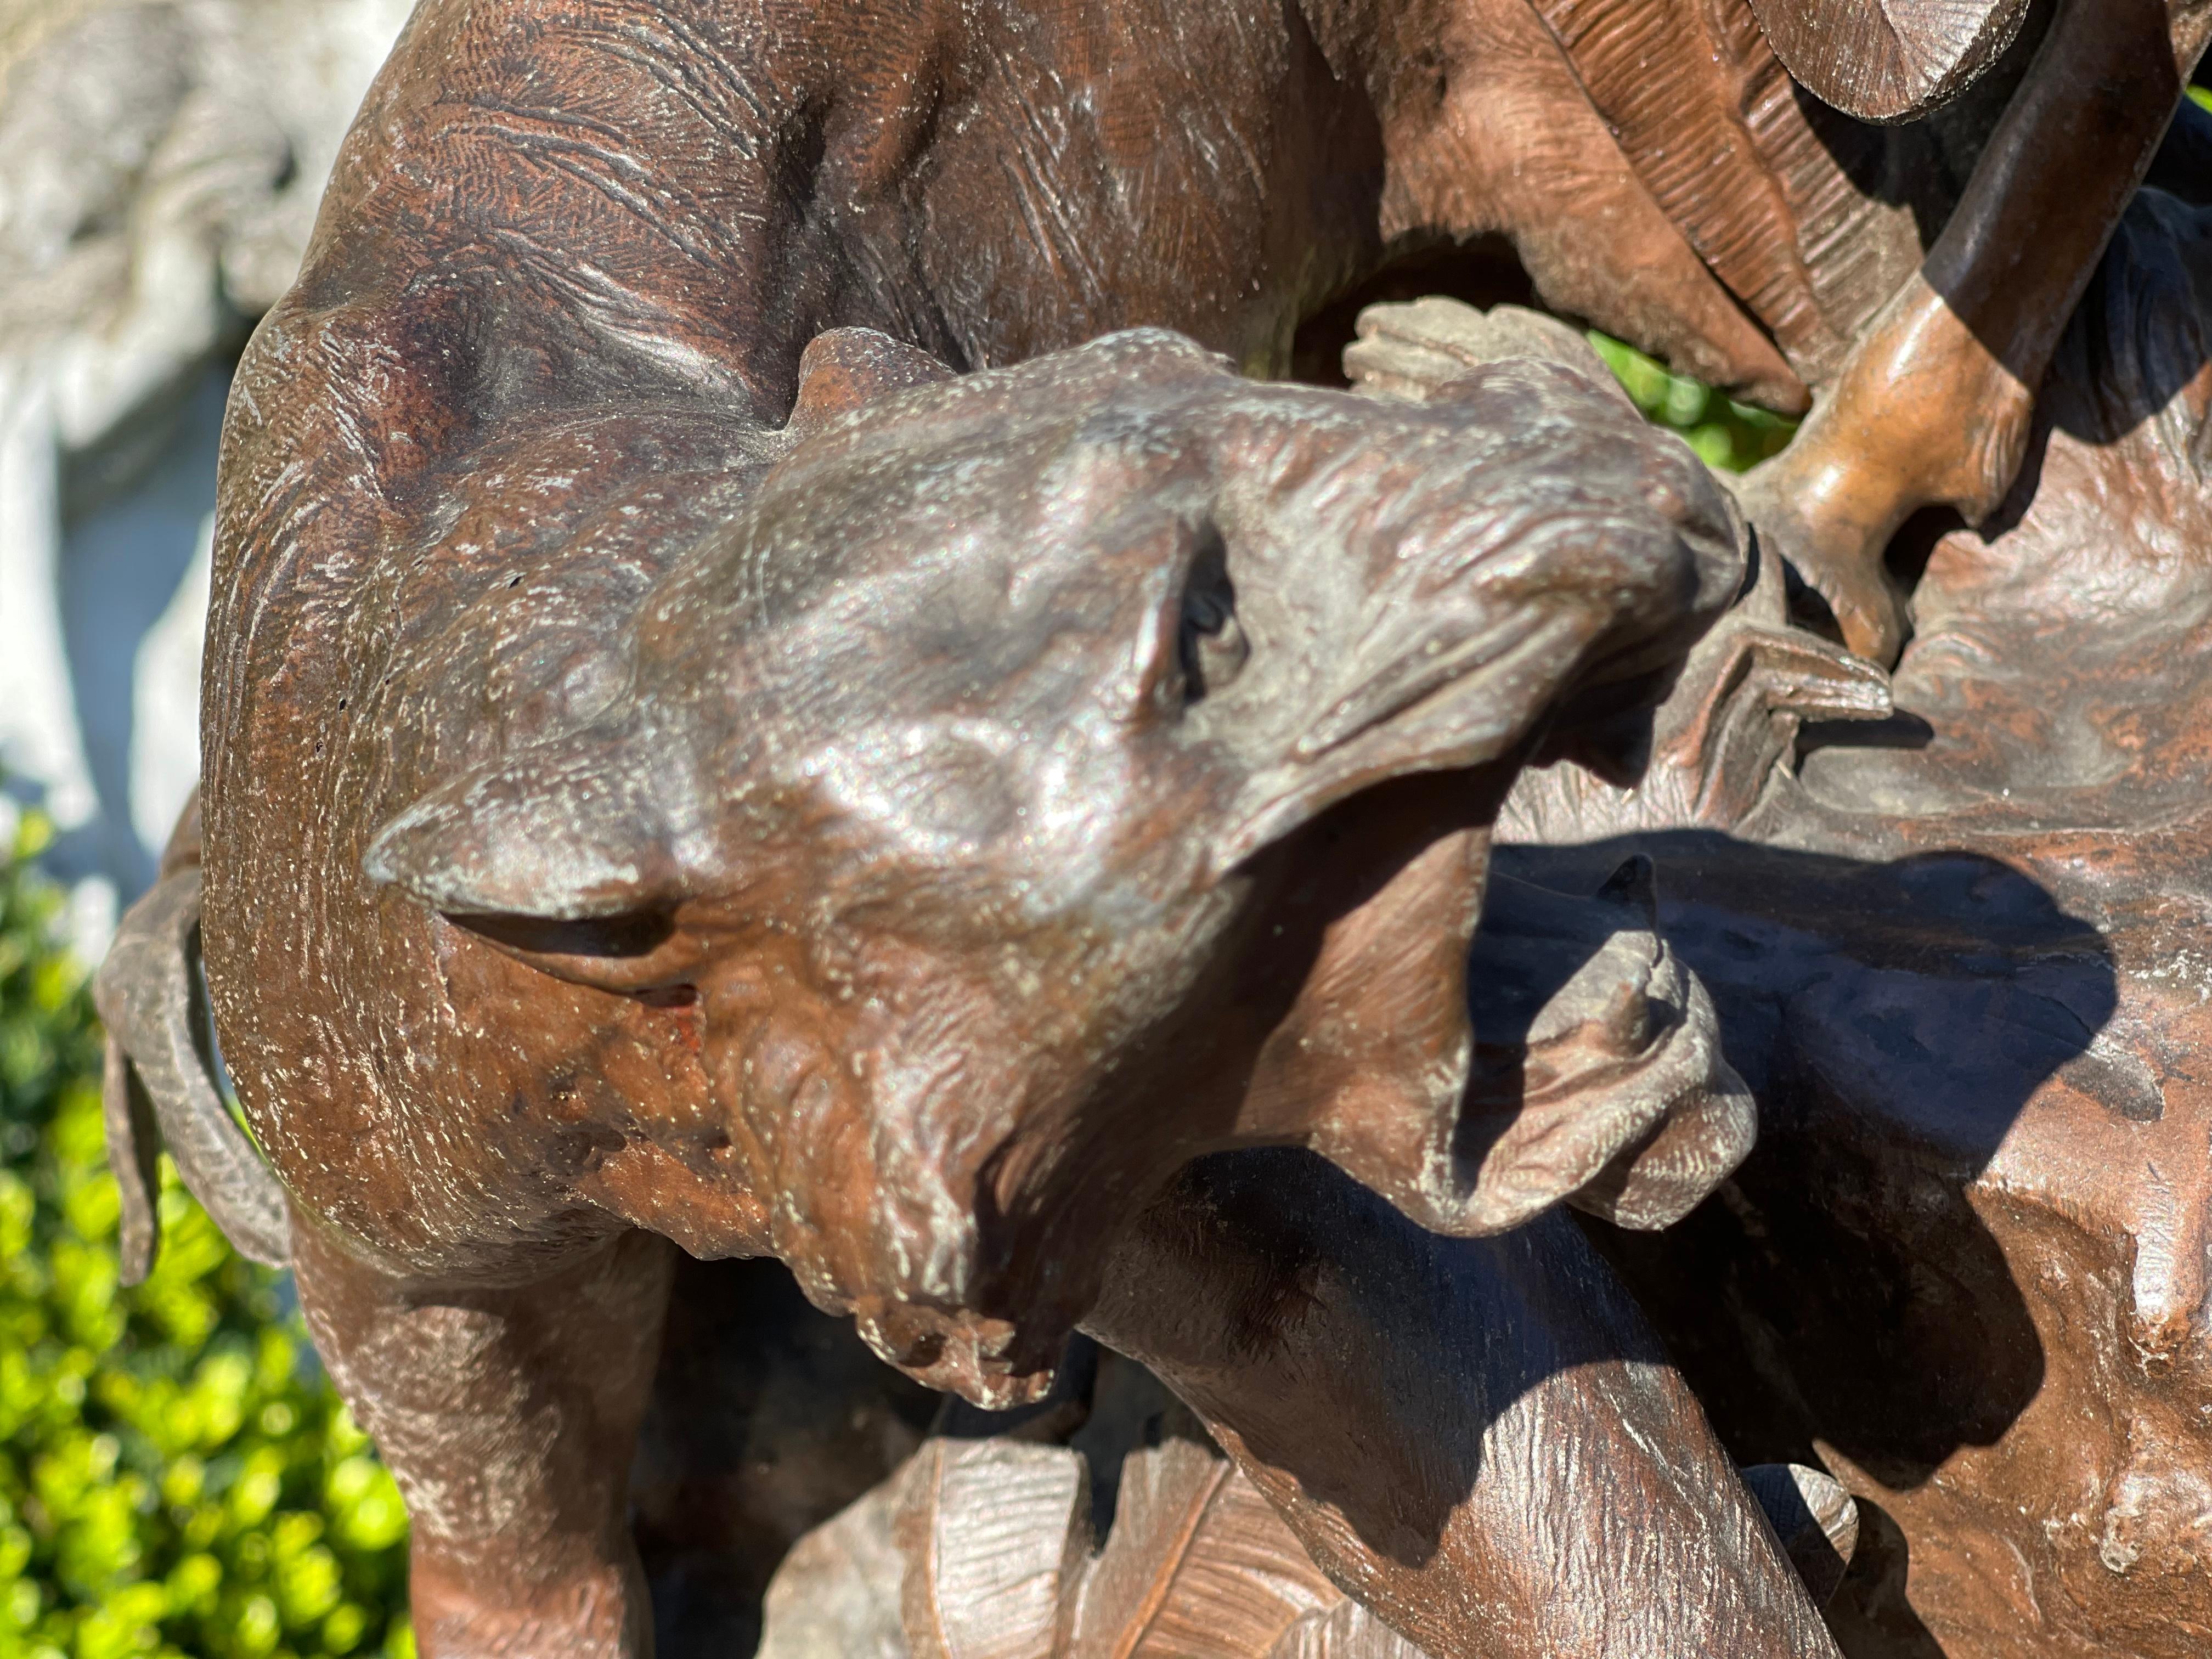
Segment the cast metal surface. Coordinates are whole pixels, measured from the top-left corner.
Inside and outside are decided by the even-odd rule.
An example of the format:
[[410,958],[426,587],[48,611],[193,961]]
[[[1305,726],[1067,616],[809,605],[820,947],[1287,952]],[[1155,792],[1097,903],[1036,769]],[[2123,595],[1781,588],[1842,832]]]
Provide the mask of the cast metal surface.
[[[804,1604],[882,1652],[1148,1652],[1145,1611],[1259,1595],[1222,1654],[1880,1656],[2195,1652],[2212,1621],[2199,1546],[2206,1133],[2191,1103],[2198,974],[2206,222],[2140,179],[2187,174],[2193,126],[2161,143],[2212,8],[1486,0],[1449,5],[799,6],[759,0],[423,0],[349,139],[299,283],[256,335],[233,393],[207,660],[203,833],[128,922],[101,988],[127,1241],[143,1267],[155,1127],[242,1245],[291,1261],[319,1348],[410,1498],[416,1630],[426,1656],[646,1653],[659,1609],[690,1652],[730,1641],[778,1552],[823,1589],[767,1588],[771,1653]],[[1523,273],[1534,296],[1809,422],[1732,501],[1680,443],[1641,425],[1573,332],[1528,312],[1431,301],[1366,313],[1340,392],[1253,379],[1316,366],[1299,329],[1420,249],[1457,242]],[[722,1286],[698,1259],[773,1256],[907,1377],[1018,1419],[923,1440],[908,1385],[814,1354],[760,1368],[744,1397],[772,1416],[785,1373],[826,1379],[772,1455],[738,1458],[706,1401],[787,1317],[717,1322]],[[1166,1384],[1195,1419],[1143,1450],[1100,1451],[1116,1395],[1053,1377],[1091,1339]],[[1930,505],[1962,512],[1909,597],[1881,562],[1898,527]],[[192,958],[195,909],[214,1026],[264,1166],[216,1091]],[[753,1552],[722,1625],[699,1576],[738,1533]],[[1822,1462],[1868,1504],[1862,1559],[1828,1606],[1858,1513],[1805,1467]],[[1084,1510],[1091,1468],[1121,1483],[1112,1516]]]

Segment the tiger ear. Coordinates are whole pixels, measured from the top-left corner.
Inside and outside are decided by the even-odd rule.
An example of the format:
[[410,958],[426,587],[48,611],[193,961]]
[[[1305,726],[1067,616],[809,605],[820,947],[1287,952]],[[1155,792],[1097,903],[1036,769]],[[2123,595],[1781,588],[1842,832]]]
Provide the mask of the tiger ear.
[[507,916],[567,922],[606,919],[672,904],[682,896],[683,873],[668,780],[680,771],[629,720],[594,726],[526,748],[434,789],[388,822],[372,840],[362,863],[371,882],[398,886],[442,914],[459,918]]
[[825,331],[808,344],[801,358],[797,401],[785,431],[794,437],[805,438],[837,416],[896,392],[956,378],[951,370],[928,352],[866,327],[847,327]]

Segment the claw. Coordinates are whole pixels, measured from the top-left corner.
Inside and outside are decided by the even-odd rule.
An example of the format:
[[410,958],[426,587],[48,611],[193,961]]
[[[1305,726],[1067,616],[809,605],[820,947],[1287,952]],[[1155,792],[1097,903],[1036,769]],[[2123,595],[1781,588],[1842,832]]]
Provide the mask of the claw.
[[1556,318],[1518,306],[1499,305],[1486,312],[1443,296],[1429,296],[1408,302],[1381,303],[1364,308],[1356,323],[1358,337],[1344,351],[1344,369],[1353,387],[1371,395],[1422,402],[1441,396],[1452,382],[1492,362],[1531,357],[1572,368],[1629,401],[1582,333]]

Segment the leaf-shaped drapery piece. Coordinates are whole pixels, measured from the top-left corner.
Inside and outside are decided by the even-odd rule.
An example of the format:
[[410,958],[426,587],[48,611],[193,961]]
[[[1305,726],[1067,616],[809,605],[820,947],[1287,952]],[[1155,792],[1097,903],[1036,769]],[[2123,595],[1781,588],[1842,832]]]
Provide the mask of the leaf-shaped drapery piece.
[[903,1626],[916,1659],[1045,1659],[1053,1653],[1065,1595],[1089,1553],[1089,1474],[1081,1455],[1064,1449],[998,1437],[979,1441],[931,1440],[902,1474],[903,1493],[894,1533],[905,1565],[900,1595]]
[[1422,1650],[1385,1625],[1362,1605],[1347,1598],[1333,1608],[1310,1613],[1286,1630],[1269,1653],[1267,1659],[1426,1659]]
[[1344,1594],[1323,1577],[1271,1504],[1234,1467],[1206,1447],[1188,1440],[1173,1439],[1131,1454],[1124,1463],[1115,1519],[1104,1549],[1088,1564],[1075,1603],[1068,1659],[1219,1659],[1268,1654],[1283,1632],[1307,1614],[1344,1602]]
[[760,1659],[1424,1659],[1421,1652],[1344,1595],[1320,1572],[1275,1510],[1234,1466],[1202,1442],[1171,1437],[1130,1453],[1122,1464],[1115,1517],[1103,1548],[1092,1553],[1087,1465],[1075,1450],[1009,1440],[932,1440],[893,1477],[799,1542],[770,1583]]

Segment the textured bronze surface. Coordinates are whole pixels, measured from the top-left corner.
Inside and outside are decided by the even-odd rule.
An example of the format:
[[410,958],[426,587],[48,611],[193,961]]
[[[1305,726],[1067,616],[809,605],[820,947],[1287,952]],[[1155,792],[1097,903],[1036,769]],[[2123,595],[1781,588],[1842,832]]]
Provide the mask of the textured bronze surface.
[[2212,1580],[2205,1571],[2207,1226],[2212,1186],[2201,1055],[2206,1039],[2206,618],[2212,598],[2204,446],[2212,390],[2212,217],[2149,193],[2130,212],[2046,381],[2024,477],[1988,534],[1957,530],[1938,540],[1913,597],[1919,625],[1894,678],[1900,717],[1877,746],[1824,745],[1737,832],[1753,838],[1599,839],[1582,851],[1507,849],[1500,869],[1571,890],[1638,850],[1657,864],[1662,934],[1711,988],[1729,1054],[1759,1099],[1762,1145],[1717,1200],[1665,1236],[1602,1235],[1740,1458],[1820,1457],[1868,1509],[1867,1565],[1832,1613],[1848,1652],[1878,1656],[2196,1655],[2212,1635]]
[[[915,1376],[1000,1406],[1031,1395],[1110,1269],[1110,1242],[1189,1157],[1243,1144],[1307,1144],[1455,1231],[1505,1225],[1531,1181],[1585,1182],[1651,1128],[1648,1111],[1616,1114],[1594,1162],[1532,1176],[1510,1156],[1463,1181],[1448,1152],[1468,1048],[1460,975],[1490,806],[1547,720],[1557,740],[1649,689],[1738,585],[1737,532],[1711,481],[1582,369],[1508,363],[1419,408],[1244,382],[1179,340],[1139,334],[955,380],[916,346],[974,369],[1149,315],[1262,362],[1316,271],[1270,250],[1375,210],[1372,182],[1324,191],[1367,117],[1293,19],[1273,38],[1103,13],[1101,27],[1199,28],[1211,82],[1164,152],[1147,101],[1077,29],[946,15],[845,66],[808,15],[429,7],[420,12],[358,126],[302,283],[258,335],[234,403],[210,672],[205,940],[215,1008],[248,1115],[294,1202],[294,1259],[316,1335],[411,1497],[417,1626],[428,1651],[627,1650],[643,1622],[621,1498],[674,1239],[700,1256],[771,1253]],[[1304,1528],[1339,1572],[1391,1577],[1406,1616],[1462,1647],[1492,1621],[1444,1587],[1491,1568],[1433,1543],[1474,1523],[1447,1459],[1401,1540],[1389,1511]],[[1817,1626],[1736,1489],[1692,1509],[1677,1541],[1713,1634],[1745,1624],[1753,1652],[1811,1652]],[[1178,210],[1217,216],[1189,239],[1124,204],[1114,145],[1183,169]],[[1006,238],[1004,156],[1042,168],[1041,239]],[[1327,1491],[1358,1448],[1262,1448],[1253,1465]],[[1723,1072],[1659,1103],[1698,1113]],[[884,325],[914,344],[823,328]]]
[[[2038,388],[2112,233],[2152,162],[2212,29],[2212,6],[2203,0],[2063,0],[1917,277],[1897,290],[1858,337],[1835,381],[1791,447],[1753,475],[1743,495],[1747,508],[1827,604],[1844,641],[1883,664],[1895,660],[1911,619],[1882,560],[1895,533],[1916,510],[1942,506],[1979,525],[2002,502],[2027,455]],[[1936,0],[1881,0],[1881,24],[1871,21],[1875,6],[1784,5],[1769,10],[1857,14],[1905,40],[1994,28],[2016,5],[1954,6]]]
[[[1683,1],[823,5],[758,0],[423,0],[349,140],[300,283],[255,336],[233,393],[207,656],[204,859],[180,853],[104,976],[115,1150],[140,1262],[155,1128],[242,1243],[292,1261],[318,1345],[410,1498],[416,1627],[426,1656],[649,1651],[643,1536],[661,1597],[719,1547],[751,1551],[733,1607],[801,1535],[898,1577],[902,1640],[933,1628],[947,1480],[972,1463],[1066,1508],[1056,1585],[1008,1616],[1024,1651],[1146,1651],[1119,1584],[1161,1532],[1078,1525],[1054,1370],[1079,1327],[1171,1387],[1220,1446],[1306,1602],[1229,1651],[1820,1656],[1837,1651],[1803,1583],[1833,1578],[1844,1505],[1789,1516],[1729,1461],[1822,1462],[1867,1501],[1865,1545],[1829,1616],[1853,1656],[2193,1651],[2211,1624],[2197,1538],[2206,1134],[2186,1104],[2195,1034],[2205,272],[2196,210],[2146,195],[2089,287],[2212,20],[2197,0],[2069,1],[2008,46],[2019,8]],[[1434,302],[1368,312],[1345,366],[1364,393],[1260,381],[1314,356],[1299,328],[1441,250],[1518,268],[1536,298],[1810,422],[1733,504],[1682,445],[1642,425],[1570,329]],[[787,1356],[745,1386],[762,1414],[796,1375],[841,1403],[719,1485],[682,1474],[712,1443],[711,1285],[691,1257],[774,1256],[908,1377],[1019,1417],[971,1457],[920,1444],[912,1399]],[[1938,503],[1984,521],[1939,543],[1908,608],[1881,558],[1909,514]],[[214,1024],[265,1170],[215,1093],[193,965],[195,904]],[[889,1530],[808,1531],[909,1457]],[[1231,1480],[1184,1456],[1156,1486]]]

